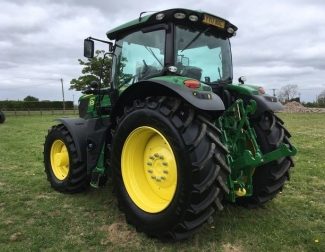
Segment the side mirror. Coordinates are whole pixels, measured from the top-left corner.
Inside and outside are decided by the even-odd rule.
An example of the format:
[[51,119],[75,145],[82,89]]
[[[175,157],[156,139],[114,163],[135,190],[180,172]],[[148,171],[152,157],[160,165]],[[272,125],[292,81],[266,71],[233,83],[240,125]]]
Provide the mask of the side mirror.
[[189,66],[189,58],[183,55],[177,55],[177,62],[182,64],[184,66]]
[[84,57],[91,58],[95,57],[94,56],[94,41],[93,41],[89,39],[85,39],[84,42]]

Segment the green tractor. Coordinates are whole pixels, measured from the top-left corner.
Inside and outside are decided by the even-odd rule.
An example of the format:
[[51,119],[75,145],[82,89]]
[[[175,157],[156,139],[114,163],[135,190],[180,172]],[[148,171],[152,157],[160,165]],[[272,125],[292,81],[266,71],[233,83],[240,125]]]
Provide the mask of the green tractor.
[[1,111],[0,112],[0,124],[4,123],[6,118],[4,113]]
[[289,141],[290,135],[283,122],[274,112],[283,109],[276,97],[266,95],[262,87],[244,84],[244,78],[240,78],[238,83],[233,83],[232,58],[229,39],[236,34],[237,27],[222,18],[203,12],[184,9],[170,9],[140,17],[107,32],[108,39],[114,43],[89,37],[84,42],[84,56],[90,58],[94,57],[94,41],[100,41],[108,44],[108,52],[104,55],[112,60],[110,87],[102,87],[101,81],[90,86],[79,99],[79,119],[58,118],[59,123],[50,129],[44,145],[44,160],[47,177],[54,189],[64,193],[72,193],[84,191],[90,186],[97,188],[111,178],[120,210],[124,212],[127,222],[148,235],[163,240],[179,240],[187,238],[211,218],[216,211],[222,210],[225,202],[252,207],[258,207],[271,200],[281,191],[293,165],[292,157],[297,151]]

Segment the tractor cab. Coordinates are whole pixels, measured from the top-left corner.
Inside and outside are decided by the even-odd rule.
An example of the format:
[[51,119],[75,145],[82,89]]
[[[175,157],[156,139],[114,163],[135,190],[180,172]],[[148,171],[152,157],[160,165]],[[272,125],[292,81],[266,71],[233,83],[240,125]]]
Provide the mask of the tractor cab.
[[160,76],[173,75],[186,77],[197,80],[203,83],[211,85],[222,83],[232,83],[232,65],[229,38],[233,36],[237,28],[226,20],[210,14],[184,9],[172,9],[141,17],[107,32],[107,37],[111,40],[115,40],[114,53],[115,54],[113,68],[114,75],[113,82],[115,88]]

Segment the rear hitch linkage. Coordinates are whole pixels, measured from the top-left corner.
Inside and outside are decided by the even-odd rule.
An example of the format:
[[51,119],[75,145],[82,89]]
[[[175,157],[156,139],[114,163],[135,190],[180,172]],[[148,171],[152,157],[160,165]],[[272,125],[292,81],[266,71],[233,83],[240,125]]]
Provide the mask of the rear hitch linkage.
[[224,113],[215,123],[222,132],[222,142],[227,146],[229,153],[227,156],[227,162],[231,169],[231,173],[228,178],[227,181],[230,191],[227,197],[230,202],[235,202],[237,197],[252,196],[253,192],[253,183],[252,185],[254,169],[262,165],[286,156],[293,156],[298,152],[294,146],[282,143],[277,149],[268,153],[262,153],[256,139],[257,137],[254,128],[250,126],[249,115],[255,114],[256,108],[256,103],[254,100],[250,100],[249,104],[245,106],[242,99],[237,99]]

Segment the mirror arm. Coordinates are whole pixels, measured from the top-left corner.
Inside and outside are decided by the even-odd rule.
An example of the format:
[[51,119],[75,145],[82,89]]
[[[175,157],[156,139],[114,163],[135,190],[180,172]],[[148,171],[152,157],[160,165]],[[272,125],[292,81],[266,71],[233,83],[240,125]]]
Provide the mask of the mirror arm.
[[91,37],[88,37],[87,39],[95,41],[97,41],[108,44],[109,46],[109,51],[112,51],[113,45],[113,43],[109,41],[99,39]]

